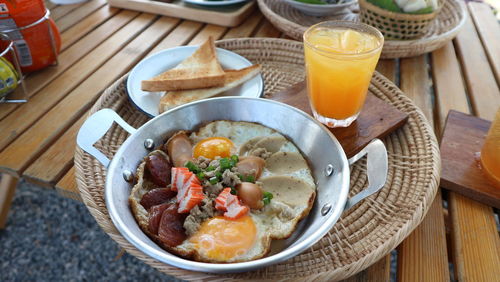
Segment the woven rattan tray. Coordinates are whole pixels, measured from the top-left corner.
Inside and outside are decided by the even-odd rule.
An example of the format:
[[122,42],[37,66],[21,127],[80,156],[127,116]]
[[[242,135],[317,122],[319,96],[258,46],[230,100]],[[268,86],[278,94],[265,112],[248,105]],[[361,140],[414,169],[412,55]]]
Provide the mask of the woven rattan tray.
[[[461,0],[445,0],[441,11],[435,20],[431,24],[426,34],[421,38],[413,40],[386,40],[382,51],[381,58],[389,59],[394,58],[410,57],[419,55],[433,51],[443,46],[455,37],[465,22],[467,14],[465,6]],[[352,13],[326,17],[318,17],[305,15],[282,0],[258,0],[259,7],[262,12],[271,23],[291,38],[302,41],[302,35],[308,27],[319,22],[330,20],[357,20],[358,16],[356,8]]]
[[[106,170],[99,162],[78,148],[75,155],[76,177],[81,197],[93,216],[106,233],[128,252],[161,271],[187,280],[213,279],[230,280],[238,278],[243,279],[296,279],[301,281],[305,279],[338,280],[353,275],[374,263],[393,249],[420,223],[431,204],[438,187],[440,164],[439,149],[432,130],[422,113],[398,88],[380,74],[375,73],[369,91],[409,115],[409,120],[405,125],[384,139],[389,155],[389,171],[387,183],[381,191],[365,200],[344,214],[327,235],[311,248],[290,260],[257,271],[238,274],[224,275],[207,274],[184,270],[158,262],[138,250],[122,237],[112,223],[107,211],[103,194]],[[217,42],[218,46],[239,53],[253,62],[262,64],[266,88],[265,95],[270,98],[276,92],[287,88],[304,79],[303,47],[300,42],[281,39],[252,39],[234,39]],[[122,78],[106,90],[91,110],[90,115],[103,108],[110,108],[116,111],[131,125],[138,127],[147,121],[147,117],[135,108],[127,98],[125,83],[126,79]],[[118,126],[113,126],[108,133],[95,145],[110,158],[127,137],[127,133]],[[351,179],[351,196],[359,192],[367,183],[365,172],[365,164],[359,162],[352,168]]]

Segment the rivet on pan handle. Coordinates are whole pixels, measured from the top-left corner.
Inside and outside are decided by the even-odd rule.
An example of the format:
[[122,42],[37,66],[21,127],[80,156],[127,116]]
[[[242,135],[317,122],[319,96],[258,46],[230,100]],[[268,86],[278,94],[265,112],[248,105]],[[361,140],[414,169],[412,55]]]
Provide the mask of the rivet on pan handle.
[[369,183],[368,187],[362,191],[347,200],[344,210],[348,210],[360,201],[377,192],[384,186],[387,178],[388,168],[388,160],[386,148],[382,141],[378,139],[374,139],[357,154],[348,160],[350,165],[351,165],[367,154],[367,175]]
[[108,167],[110,160],[101,152],[93,146],[99,139],[103,137],[115,121],[125,130],[131,134],[133,134],[136,130],[122,119],[117,113],[110,109],[102,109],[89,117],[84,123],[80,129],[77,136],[77,142],[78,146],[98,160],[103,166]]

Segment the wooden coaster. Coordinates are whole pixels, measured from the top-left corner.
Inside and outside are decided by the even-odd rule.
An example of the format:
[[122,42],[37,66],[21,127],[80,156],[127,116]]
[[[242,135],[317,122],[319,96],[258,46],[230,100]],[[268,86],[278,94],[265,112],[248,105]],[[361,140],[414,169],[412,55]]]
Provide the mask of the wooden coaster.
[[480,167],[479,155],[491,122],[459,112],[451,110],[448,115],[440,146],[442,166],[441,182],[441,186],[445,188],[456,192],[493,207],[500,208],[500,189],[496,189],[493,185],[486,177]]
[[[356,121],[346,128],[341,128],[329,129],[334,134],[341,144],[348,158],[352,157],[369,143],[373,138],[382,138],[403,125],[404,125],[408,118],[407,114],[400,111],[393,106],[376,97],[369,92],[364,106]],[[304,81],[296,84],[290,88],[273,94],[270,99],[285,103],[295,107],[311,115],[312,115],[307,94],[306,82]]]

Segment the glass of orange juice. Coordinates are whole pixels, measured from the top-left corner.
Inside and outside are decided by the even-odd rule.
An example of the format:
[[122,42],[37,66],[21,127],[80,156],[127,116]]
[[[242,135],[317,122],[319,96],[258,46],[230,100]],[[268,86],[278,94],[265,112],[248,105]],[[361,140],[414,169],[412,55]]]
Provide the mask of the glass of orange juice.
[[498,109],[495,118],[492,123],[487,135],[483,146],[480,154],[481,166],[487,177],[492,183],[496,188],[500,189],[500,109]]
[[384,40],[383,36],[377,29],[365,24],[347,21],[327,21],[312,26],[303,34],[309,100],[315,118],[329,127],[347,127],[357,118],[364,104],[371,78],[381,53]]

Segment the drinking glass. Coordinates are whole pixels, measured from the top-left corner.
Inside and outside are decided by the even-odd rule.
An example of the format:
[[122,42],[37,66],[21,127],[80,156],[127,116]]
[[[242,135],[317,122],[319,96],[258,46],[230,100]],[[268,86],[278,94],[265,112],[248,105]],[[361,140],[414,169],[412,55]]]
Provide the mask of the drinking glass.
[[312,26],[303,34],[308,93],[311,108],[315,118],[329,127],[347,127],[357,118],[364,104],[372,76],[381,53],[384,41],[383,35],[376,29],[366,24],[347,21],[327,21]]
[[481,166],[487,177],[492,183],[496,188],[500,189],[500,108],[499,108],[489,130],[480,154]]

